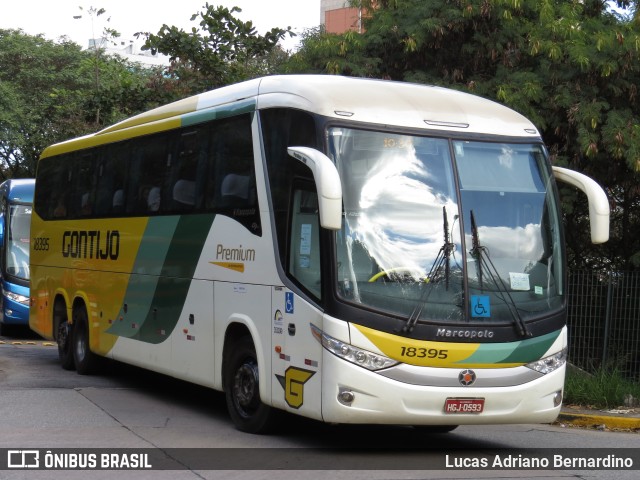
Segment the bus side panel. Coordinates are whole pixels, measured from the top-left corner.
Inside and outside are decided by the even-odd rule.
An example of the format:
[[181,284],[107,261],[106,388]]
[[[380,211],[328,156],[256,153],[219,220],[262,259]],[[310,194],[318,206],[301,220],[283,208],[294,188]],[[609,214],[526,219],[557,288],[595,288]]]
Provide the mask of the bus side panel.
[[[215,336],[215,377],[214,388],[222,390],[222,372],[224,343],[227,330],[231,324],[238,324],[244,326],[251,336],[254,344],[259,368],[259,381],[261,397],[264,403],[270,404],[272,383],[276,379],[271,378],[271,320],[270,316],[271,308],[271,288],[267,286],[226,282],[216,282],[214,286],[214,296],[216,300],[214,307]],[[233,348],[234,344],[228,344],[226,348]]]
[[313,335],[311,325],[322,330],[322,315],[318,310],[291,291],[283,287],[274,287],[272,301],[272,327],[273,343],[272,356],[273,373],[272,377],[273,383],[272,397],[273,405],[290,412],[322,421],[321,409],[322,361],[322,345]]
[[159,344],[152,344],[129,338],[123,337],[119,337],[113,349],[113,358],[119,361],[167,375],[172,375],[173,371],[171,363],[171,343],[167,341]]
[[172,368],[176,377],[210,387],[214,385],[214,324],[213,319],[214,293],[214,283],[210,281],[194,280],[191,284],[186,300],[175,329],[171,337],[172,353]]
[[278,281],[270,233],[266,226],[262,236],[253,235],[242,225],[230,217],[221,214],[216,216],[206,239],[201,246],[201,253],[193,277],[198,278],[240,283],[273,284]]
[[[209,281],[174,279],[170,284],[189,283],[187,296],[180,309],[175,327],[167,327],[173,324],[174,313],[163,311],[162,306],[147,297],[140,296],[140,302],[127,305],[127,313],[120,315],[117,339],[112,351],[114,359],[207,386],[213,386],[213,321],[212,317],[213,305],[213,283]],[[160,278],[140,275],[134,275],[131,280],[129,292],[133,289],[156,288]],[[116,334],[107,332],[107,336]]]
[[48,285],[52,283],[48,276],[50,268],[37,265],[32,265],[31,269],[32,277],[38,279],[36,283],[31,285],[31,305],[29,315],[29,325],[30,329],[47,339],[52,340],[53,338],[52,313],[54,296]]
[[118,310],[122,306],[130,276],[128,272],[133,271],[141,239],[147,226],[147,218],[123,218],[65,222],[53,221],[44,221],[34,212],[32,216],[31,238],[32,304],[30,311],[30,328],[46,338],[53,339],[53,309],[56,296],[60,294],[64,298],[70,320],[73,301],[79,297],[85,301],[91,329],[91,350],[104,355],[108,353],[116,336],[103,336],[102,332],[113,326],[119,318]]

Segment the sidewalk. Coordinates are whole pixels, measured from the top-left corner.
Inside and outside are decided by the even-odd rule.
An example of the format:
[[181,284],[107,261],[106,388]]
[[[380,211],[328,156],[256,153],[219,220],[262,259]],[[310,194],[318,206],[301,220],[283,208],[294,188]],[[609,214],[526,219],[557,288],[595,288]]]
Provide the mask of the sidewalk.
[[601,410],[589,409],[577,406],[568,405],[563,407],[556,423],[561,424],[594,428],[602,430],[606,429],[613,430],[628,430],[640,432],[640,408],[624,408],[608,410]]

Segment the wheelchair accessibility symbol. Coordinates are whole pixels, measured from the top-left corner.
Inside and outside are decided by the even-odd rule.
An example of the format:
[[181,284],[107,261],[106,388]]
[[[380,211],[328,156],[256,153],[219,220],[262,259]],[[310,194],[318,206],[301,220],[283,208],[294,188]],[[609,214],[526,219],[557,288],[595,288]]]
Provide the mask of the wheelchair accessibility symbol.
[[485,296],[471,295],[471,317],[490,317],[490,296]]
[[292,292],[286,292],[285,295],[285,312],[289,314],[295,313],[294,312],[294,297]]

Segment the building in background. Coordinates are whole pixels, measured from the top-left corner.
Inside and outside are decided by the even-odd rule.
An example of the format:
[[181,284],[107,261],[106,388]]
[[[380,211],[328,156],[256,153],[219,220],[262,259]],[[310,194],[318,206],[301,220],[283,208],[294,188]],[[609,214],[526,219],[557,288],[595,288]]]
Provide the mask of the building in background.
[[350,30],[362,33],[362,8],[351,7],[348,0],[321,0],[321,23],[327,32],[340,34]]
[[112,55],[118,55],[126,60],[147,66],[165,66],[169,65],[169,57],[158,53],[153,54],[150,50],[141,50],[142,41],[136,42],[132,40],[128,42],[120,41],[117,43],[110,41],[105,38],[94,38],[88,40],[88,50],[103,49],[105,53]]

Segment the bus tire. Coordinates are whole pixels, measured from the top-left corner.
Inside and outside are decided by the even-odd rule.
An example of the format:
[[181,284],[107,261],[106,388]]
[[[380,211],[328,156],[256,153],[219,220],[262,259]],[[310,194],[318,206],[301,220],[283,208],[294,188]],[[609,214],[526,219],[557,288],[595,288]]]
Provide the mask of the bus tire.
[[57,340],[59,361],[63,369],[68,370],[75,370],[75,363],[72,348],[72,327],[66,320],[58,326]]
[[88,318],[86,310],[83,306],[75,306],[73,312],[73,318],[74,322],[73,333],[71,337],[72,348],[74,361],[77,373],[83,375],[87,375],[95,372],[97,368],[99,357],[90,350]]
[[75,370],[75,365],[72,347],[72,341],[73,327],[68,323],[66,308],[64,303],[58,300],[54,304],[53,319],[53,324],[56,329],[56,340],[58,348],[58,355],[60,364],[64,370]]
[[245,336],[229,347],[230,350],[225,363],[224,388],[227,407],[232,420],[238,430],[254,434],[265,433],[271,429],[273,420],[273,414],[272,409],[261,401],[259,389],[259,370],[255,348],[251,337]]

